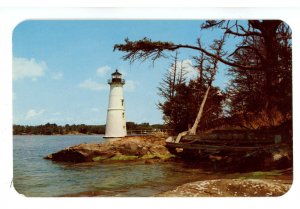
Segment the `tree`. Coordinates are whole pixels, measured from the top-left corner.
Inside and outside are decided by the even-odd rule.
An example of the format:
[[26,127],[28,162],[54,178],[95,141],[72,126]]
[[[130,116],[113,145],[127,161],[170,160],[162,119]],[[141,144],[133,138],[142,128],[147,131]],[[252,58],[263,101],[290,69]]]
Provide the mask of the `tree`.
[[[269,58],[268,57],[268,50],[271,50],[270,46],[266,46],[266,38],[262,36],[250,36],[243,39],[243,41],[237,49],[233,57],[236,62],[246,65],[258,63],[264,63],[264,69],[253,71],[246,71],[237,67],[232,67],[229,71],[233,78],[227,90],[229,97],[230,114],[245,126],[249,128],[258,128],[264,126],[276,126],[291,118],[292,104],[291,94],[292,90],[291,71],[291,34],[289,28],[286,24],[282,23],[277,28],[274,42],[272,47],[273,59]],[[268,67],[269,59],[274,63]]]
[[186,77],[187,71],[186,73],[184,66],[183,68],[183,63],[182,61],[178,61],[178,53],[176,50],[176,53],[174,57],[173,56],[173,61],[170,66],[170,68],[164,75],[163,79],[158,88],[159,92],[159,96],[160,95],[165,99],[163,100],[169,101],[173,98],[176,92],[175,87],[185,82],[186,81]]
[[133,130],[137,129],[137,124],[133,122],[126,122],[126,126],[127,130]]
[[[194,135],[196,134],[196,131],[199,123],[200,123],[203,112],[204,106],[207,100],[215,75],[217,71],[218,65],[218,59],[212,57],[208,57],[210,58],[206,60],[210,63],[206,66],[205,72],[206,70],[210,75],[210,77],[208,81],[208,85],[202,101],[200,106],[199,111],[196,118],[194,123],[192,127],[189,131],[189,134]],[[224,40],[224,36],[221,40],[215,40],[213,46],[212,44],[211,49],[215,51],[215,54],[219,57],[221,57],[223,52],[222,53],[222,48],[224,44],[225,38]],[[200,66],[201,70],[200,69],[200,73],[204,67],[202,66]]]
[[[165,118],[169,119],[165,122],[168,124],[168,128],[172,129],[175,134],[177,134],[186,130],[193,124],[197,115],[202,101],[207,88],[206,82],[199,82],[202,80],[199,78],[196,79],[192,80],[187,84],[184,83],[176,86],[176,93],[171,101],[167,101],[163,103],[162,110]],[[213,124],[210,122],[218,120],[222,114],[222,104],[224,100],[224,96],[221,92],[219,88],[212,86],[208,95],[201,120],[198,125],[198,130],[206,130],[212,127]]]
[[[211,88],[212,88],[212,83],[215,77],[218,67],[218,59],[211,57],[205,58],[205,56],[200,56],[199,61],[200,64],[198,68],[200,73],[200,80],[203,81],[203,72],[205,72],[210,75],[209,76],[205,93],[203,97],[195,120],[194,121],[193,126],[186,131],[179,133],[175,141],[177,143],[179,142],[182,137],[188,134],[189,135],[195,135],[198,127],[201,121],[201,120],[203,113],[204,107],[208,98],[209,93]],[[215,40],[213,44],[210,48],[214,51],[217,57],[221,57],[224,53],[222,50],[225,40],[225,36],[223,36],[223,38],[219,40]]]
[[[170,42],[152,42],[149,39],[145,38],[142,40],[136,42],[132,42],[125,38],[126,45],[120,45],[116,44],[114,47],[114,51],[116,49],[129,53],[122,58],[126,59],[124,60],[129,59],[133,61],[137,59],[144,59],[151,58],[154,62],[158,57],[164,56],[163,51],[165,50],[169,50],[173,51],[179,48],[188,48],[195,49],[201,51],[205,55],[209,57],[207,71],[210,72],[210,76],[209,83],[202,101],[196,118],[192,127],[187,131],[179,133],[176,139],[177,144],[180,141],[181,137],[187,134],[195,135],[203,113],[204,106],[208,97],[212,82],[216,73],[218,61],[227,62],[221,58],[224,54],[222,49],[225,39],[224,35],[221,40],[215,40],[211,48],[216,54],[211,53],[207,51],[202,48],[199,39],[198,42],[199,47],[196,47],[188,45],[176,45]],[[203,66],[204,61],[204,57],[200,62]],[[201,68],[200,72],[203,72]]]
[[[194,66],[199,72],[198,78],[190,81],[188,85],[186,85],[186,73],[182,65],[182,62],[178,61],[178,55],[177,51],[169,70],[164,74],[163,80],[160,84],[159,88],[159,94],[163,97],[164,101],[159,103],[159,108],[163,111],[165,123],[167,124],[169,128],[174,130],[175,133],[179,133],[189,128],[189,124],[194,124],[191,130],[190,134],[195,134],[197,129],[201,123],[204,107],[207,100],[214,101],[210,103],[210,108],[205,109],[206,114],[204,119],[206,121],[216,119],[213,115],[218,117],[220,112],[222,112],[221,104],[224,98],[220,93],[219,89],[211,86],[217,67],[217,61],[211,58],[207,57],[202,53],[198,56],[194,58],[197,64]],[[211,48],[221,54],[221,46],[223,45],[224,39],[220,41],[215,41],[214,46]],[[210,97],[208,93],[209,93],[212,88],[213,93]],[[195,124],[194,121],[198,114],[197,121]],[[199,108],[201,106],[201,111],[198,116]],[[204,103],[201,105],[201,100]]]
[[163,99],[163,101],[158,103],[158,108],[163,111],[164,115],[164,119],[169,128],[177,130],[180,118],[178,117],[177,116],[180,110],[179,106],[178,108],[178,103],[176,103],[175,98],[174,100],[178,87],[180,86],[186,82],[186,75],[187,73],[183,65],[183,61],[178,61],[178,53],[177,51],[174,57],[173,56],[173,61],[170,66],[169,70],[165,73],[163,78],[158,89],[158,93]]
[[[136,41],[132,41],[125,39],[125,44],[116,44],[113,50],[119,50],[126,53],[123,57],[124,60],[130,60],[130,61],[151,59],[153,61],[161,57],[166,57],[165,51],[174,51],[183,48],[191,49],[201,52],[206,56],[219,61],[234,70],[231,71],[232,75],[238,76],[231,87],[243,89],[235,98],[228,98],[237,101],[241,98],[244,103],[244,98],[249,97],[248,107],[255,108],[261,113],[267,115],[267,119],[276,125],[273,121],[272,117],[274,110],[278,110],[283,114],[285,118],[291,118],[292,105],[291,94],[291,35],[290,28],[283,22],[279,20],[256,20],[242,21],[210,20],[203,23],[200,30],[214,29],[223,30],[223,35],[240,40],[240,42],[232,52],[218,54],[212,50],[208,50],[202,46],[200,38],[197,41],[197,45],[178,44],[170,42],[154,41],[150,39],[146,38]],[[249,109],[243,104],[239,104],[236,109],[241,108],[239,111],[249,112]],[[251,81],[255,81],[252,86]],[[231,91],[229,95],[233,95]],[[252,94],[252,99],[249,98]]]

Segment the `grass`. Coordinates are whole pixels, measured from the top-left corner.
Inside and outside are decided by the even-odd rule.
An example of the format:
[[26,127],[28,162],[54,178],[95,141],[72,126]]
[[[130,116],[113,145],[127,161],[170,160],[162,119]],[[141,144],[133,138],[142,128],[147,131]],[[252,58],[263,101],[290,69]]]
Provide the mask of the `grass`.
[[278,176],[282,175],[282,174],[280,170],[275,170],[271,171],[258,171],[247,173],[244,175],[239,177],[239,179],[250,179],[248,178],[255,179],[261,179],[265,178],[269,176]]
[[92,159],[94,162],[102,161],[108,159],[107,157],[99,156],[95,157]]
[[126,155],[116,155],[106,160],[120,161],[133,160],[138,159],[138,156]]
[[157,158],[165,160],[171,158],[175,157],[175,155],[169,154],[164,155],[154,154],[149,154],[142,156],[141,159],[152,159]]
[[133,155],[125,155],[119,154],[109,158],[107,157],[99,156],[95,157],[92,159],[94,162],[105,161],[126,161],[131,160],[144,159],[142,160],[151,159],[162,159],[164,160],[175,157],[175,155],[169,154],[165,155],[153,154],[148,154],[141,157],[140,157]]

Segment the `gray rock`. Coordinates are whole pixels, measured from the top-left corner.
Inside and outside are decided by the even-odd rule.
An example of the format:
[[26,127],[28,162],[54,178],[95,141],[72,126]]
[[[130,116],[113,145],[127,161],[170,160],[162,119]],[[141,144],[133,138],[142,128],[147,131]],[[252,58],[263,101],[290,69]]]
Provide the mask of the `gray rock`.
[[292,185],[281,180],[252,179],[218,179],[216,180],[211,180],[199,181],[185,184],[178,187],[176,189],[159,194],[158,196],[165,197],[205,197],[209,196],[220,197],[231,197],[240,196],[244,197],[265,196],[280,196],[286,193]]

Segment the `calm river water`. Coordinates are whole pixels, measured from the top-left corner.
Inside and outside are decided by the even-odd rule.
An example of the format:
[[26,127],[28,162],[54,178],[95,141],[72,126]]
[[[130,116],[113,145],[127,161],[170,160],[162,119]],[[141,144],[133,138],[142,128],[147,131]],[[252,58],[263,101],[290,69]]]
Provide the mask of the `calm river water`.
[[191,181],[211,179],[224,178],[224,174],[187,167],[183,163],[177,162],[170,162],[150,164],[146,164],[143,162],[134,162],[106,164],[100,163],[88,163],[72,164],[56,163],[42,158],[49,154],[60,150],[66,147],[81,143],[102,142],[104,141],[101,135],[84,136],[86,135],[74,136],[66,135],[64,136],[14,136],[13,141],[14,156],[13,169],[13,181],[15,189],[21,194],[31,197],[72,196],[153,196],[159,193],[173,189],[177,186]]

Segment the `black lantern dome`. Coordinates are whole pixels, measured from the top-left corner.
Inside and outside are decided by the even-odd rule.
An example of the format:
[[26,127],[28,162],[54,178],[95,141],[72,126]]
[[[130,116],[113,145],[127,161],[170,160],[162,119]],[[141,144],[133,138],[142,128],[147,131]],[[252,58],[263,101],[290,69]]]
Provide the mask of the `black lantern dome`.
[[123,84],[123,85],[125,84],[125,80],[123,78],[122,80],[122,75],[116,68],[116,71],[110,75],[113,77],[107,81],[109,82],[107,83],[112,84]]

